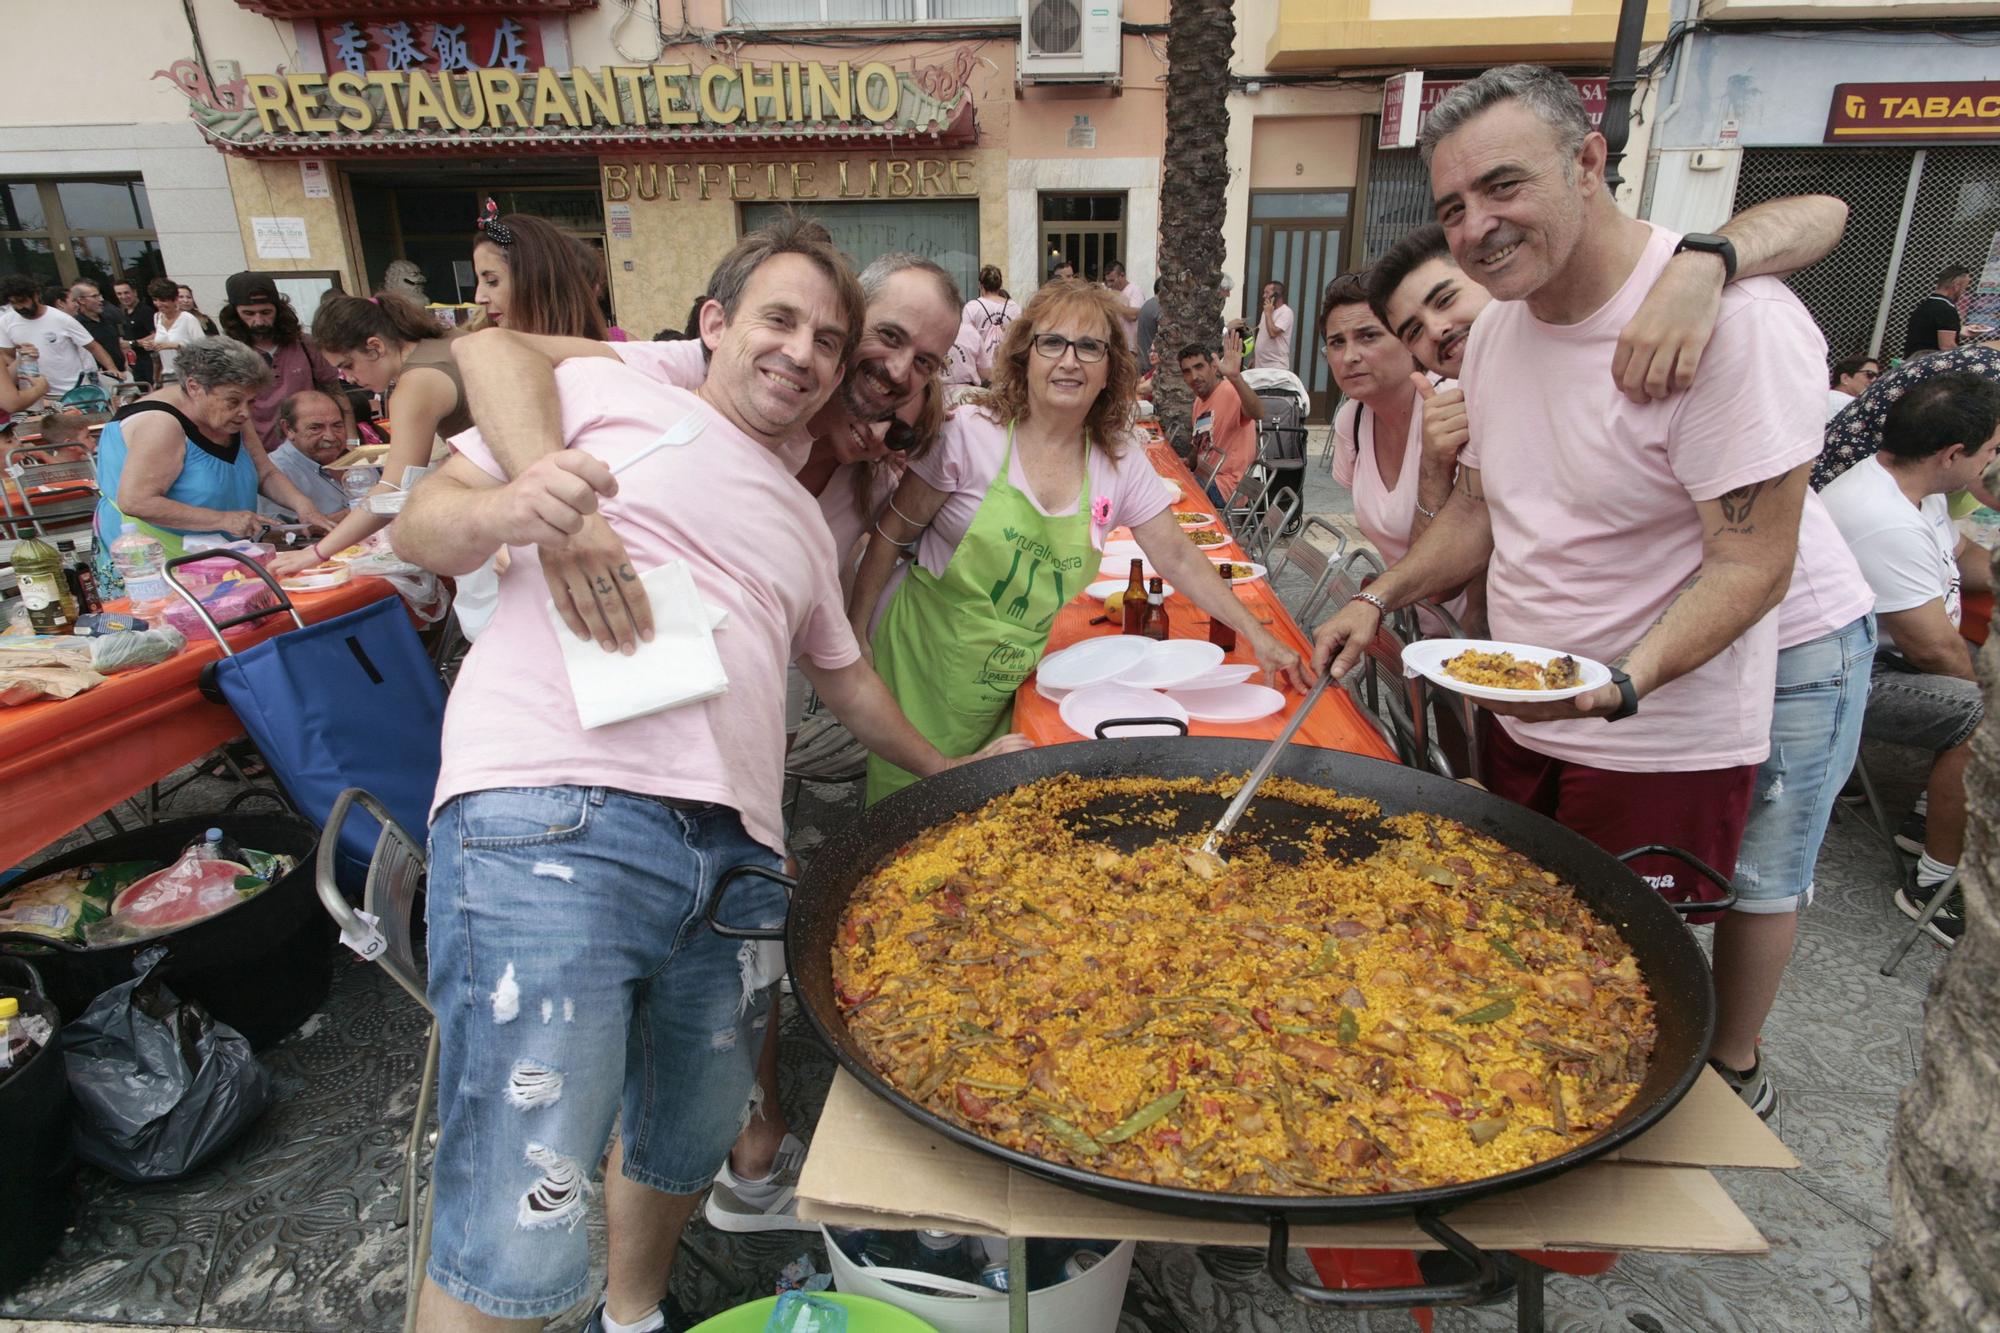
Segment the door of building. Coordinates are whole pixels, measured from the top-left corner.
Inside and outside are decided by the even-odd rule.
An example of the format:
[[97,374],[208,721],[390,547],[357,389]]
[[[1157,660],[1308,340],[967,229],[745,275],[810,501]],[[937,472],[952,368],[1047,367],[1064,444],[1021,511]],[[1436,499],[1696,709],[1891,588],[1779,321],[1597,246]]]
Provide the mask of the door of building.
[[1052,261],[1059,255],[1075,265],[1077,277],[1098,281],[1110,262],[1124,260],[1126,194],[1122,192],[1089,194],[1044,192],[1040,197],[1040,272],[1034,275],[1034,286],[1047,279]]
[[1267,281],[1281,281],[1296,318],[1286,362],[1305,384],[1310,394],[1309,421],[1328,422],[1337,395],[1319,349],[1318,332],[1311,327],[1325,284],[1341,271],[1353,191],[1337,190],[1251,192],[1246,276],[1242,295],[1247,319],[1258,316],[1261,290]]

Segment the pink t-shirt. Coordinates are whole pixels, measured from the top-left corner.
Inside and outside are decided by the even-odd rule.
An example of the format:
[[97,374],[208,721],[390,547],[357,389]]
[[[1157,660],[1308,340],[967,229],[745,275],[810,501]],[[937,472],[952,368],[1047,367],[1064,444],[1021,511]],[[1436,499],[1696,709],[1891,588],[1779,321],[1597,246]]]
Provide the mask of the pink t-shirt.
[[[1136,314],[1145,304],[1145,297],[1139,286],[1134,282],[1128,281],[1118,294],[1125,305]],[[1136,353],[1138,349],[1138,326],[1137,319],[1120,321],[1129,347]]]
[[[1753,278],[1727,286],[1705,361],[1707,370],[1686,393],[1638,406],[1620,394],[1609,371],[1618,336],[1670,259],[1678,235],[1656,226],[1635,270],[1615,295],[1582,322],[1558,326],[1536,320],[1522,301],[1495,301],[1475,322],[1461,378],[1468,402],[1470,441],[1461,461],[1481,470],[1496,547],[1487,576],[1492,637],[1614,660],[1633,649],[1702,564],[1703,527],[1695,504],[1785,472],[1818,456],[1823,440],[1824,339],[1797,297],[1775,279]],[[1613,724],[1597,719],[1529,724],[1500,719],[1516,740],[1554,758],[1618,771],[1691,771],[1758,763],[1766,756],[1773,705],[1778,617],[1768,615],[1707,663],[1648,695],[1636,716]]]
[[[843,592],[850,591],[858,562],[862,537],[868,533],[883,505],[900,480],[900,473],[892,466],[851,463],[835,468],[817,499],[821,514],[833,539]],[[870,476],[865,486],[857,483],[857,475],[866,470]]]
[[[659,342],[651,341],[632,341],[609,344],[621,360],[665,384],[692,391],[700,388],[707,378],[708,360],[705,344],[699,338]],[[795,473],[807,462],[812,442],[810,432],[802,426],[778,451],[788,472]]]
[[[649,795],[720,803],[738,811],[750,836],[781,854],[786,664],[803,657],[832,670],[856,661],[860,652],[843,612],[833,544],[816,503],[764,445],[738,430],[695,395],[606,359],[576,359],[557,367],[565,443],[616,464],[656,439],[665,425],[693,412],[709,419],[694,445],[656,451],[621,477],[620,493],[601,505],[640,570],[683,559],[703,600],[729,617],[714,639],[730,684],[725,695],[587,732],[579,726],[564,668],[536,546],[513,546],[492,621],[468,655],[448,702],[435,807],[465,792],[508,786],[606,786]],[[461,455],[498,479],[504,476],[476,429],[451,440]]]
[[[1352,492],[1356,524],[1376,548],[1385,564],[1394,564],[1406,556],[1416,516],[1422,447],[1422,403],[1415,403],[1403,447],[1403,458],[1394,489],[1386,486],[1377,465],[1374,432],[1379,419],[1372,411],[1362,416],[1358,400],[1349,400],[1337,411],[1333,424],[1336,440],[1332,468],[1334,480]],[[1446,602],[1445,609],[1461,620],[1465,611],[1465,594]],[[1456,381],[1445,379],[1436,384],[1440,391],[1456,388]],[[1356,434],[1357,416],[1360,420],[1358,441]]]

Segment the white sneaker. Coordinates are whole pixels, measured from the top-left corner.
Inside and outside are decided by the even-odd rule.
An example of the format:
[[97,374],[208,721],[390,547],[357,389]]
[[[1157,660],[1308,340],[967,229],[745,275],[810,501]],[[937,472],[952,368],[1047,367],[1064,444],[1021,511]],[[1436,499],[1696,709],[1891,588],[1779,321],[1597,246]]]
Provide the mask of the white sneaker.
[[719,1230],[737,1233],[783,1230],[816,1232],[817,1224],[802,1222],[796,1212],[796,1185],[807,1152],[804,1144],[789,1132],[784,1138],[774,1158],[769,1176],[761,1182],[746,1182],[736,1175],[726,1157],[717,1173],[703,1207],[708,1222]]

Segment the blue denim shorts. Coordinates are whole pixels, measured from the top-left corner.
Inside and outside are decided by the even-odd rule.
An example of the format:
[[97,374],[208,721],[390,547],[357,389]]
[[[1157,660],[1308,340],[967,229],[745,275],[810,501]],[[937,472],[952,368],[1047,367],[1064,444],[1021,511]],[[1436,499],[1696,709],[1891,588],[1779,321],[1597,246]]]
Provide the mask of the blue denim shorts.
[[1737,911],[1755,914],[1792,913],[1811,901],[1815,865],[1837,795],[1854,767],[1868,701],[1876,639],[1875,618],[1869,613],[1835,632],[1779,652],[1769,755],[1759,769],[1736,867]]
[[[482,790],[453,799],[438,813],[430,833],[429,996],[441,1034],[433,1244],[427,1274],[449,1295],[497,1318],[524,1319],[553,1316],[586,1295],[589,1260],[584,1220],[592,1178],[617,1117],[627,1178],[671,1194],[694,1193],[707,1185],[749,1116],[770,985],[783,968],[778,946],[724,939],[706,925],[705,912],[723,871],[747,863],[776,869],[780,858],[747,836],[735,811],[716,805],[680,805],[599,787]],[[759,877],[732,885],[724,918],[735,923],[779,925],[786,912],[782,889]]]

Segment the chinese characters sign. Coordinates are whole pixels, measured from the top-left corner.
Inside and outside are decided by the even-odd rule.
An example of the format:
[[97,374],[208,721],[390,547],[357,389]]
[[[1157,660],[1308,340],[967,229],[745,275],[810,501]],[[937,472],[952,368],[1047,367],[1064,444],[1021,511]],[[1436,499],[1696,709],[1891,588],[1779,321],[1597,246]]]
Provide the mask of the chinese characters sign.
[[487,68],[507,69],[522,75],[543,65],[543,52],[539,21],[489,14],[455,14],[439,20],[317,20],[317,28],[328,71],[349,73],[427,71],[433,74]]
[[1877,141],[1931,141],[1962,142],[2000,139],[2000,82],[1940,82],[1936,83],[1873,83],[1841,84],[1834,88],[1824,140],[1829,143]]

